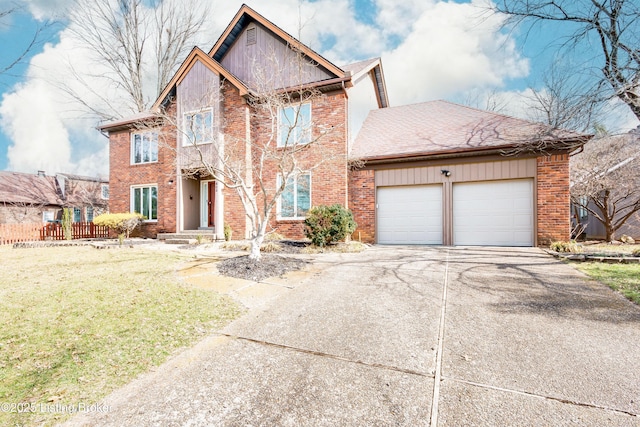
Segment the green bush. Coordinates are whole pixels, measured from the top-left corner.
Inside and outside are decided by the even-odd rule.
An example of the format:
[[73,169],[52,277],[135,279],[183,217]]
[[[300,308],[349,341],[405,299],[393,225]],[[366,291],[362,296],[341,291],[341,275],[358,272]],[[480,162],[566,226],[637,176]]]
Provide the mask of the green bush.
[[136,213],[108,213],[106,214],[101,214],[93,219],[94,224],[102,226],[106,226],[111,229],[117,231],[119,235],[124,235],[128,238],[131,232],[137,227],[138,227],[145,218],[143,215]]
[[355,231],[357,225],[350,210],[345,208],[339,204],[335,204],[330,206],[320,205],[312,208],[308,213],[305,222],[305,233],[315,246],[323,247],[331,243],[341,241]]

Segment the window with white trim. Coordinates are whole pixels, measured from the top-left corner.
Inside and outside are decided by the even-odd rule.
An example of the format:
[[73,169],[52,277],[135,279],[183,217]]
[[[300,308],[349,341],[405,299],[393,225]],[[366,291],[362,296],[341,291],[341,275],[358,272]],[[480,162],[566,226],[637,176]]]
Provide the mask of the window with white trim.
[[42,212],[43,216],[43,222],[53,222],[55,218],[54,217],[55,214],[54,211],[47,210],[49,211],[44,211]]
[[279,114],[279,124],[278,147],[283,147],[298,144],[306,144],[311,142],[312,129],[311,128],[311,103],[305,103],[303,104],[290,106],[281,108]]
[[154,131],[148,131],[146,132],[137,132],[132,134],[131,139],[131,164],[140,164],[156,162],[158,161],[158,132]]
[[109,185],[107,184],[101,184],[101,198],[105,200],[108,200],[109,198]]
[[[304,173],[289,178],[281,195],[278,202],[278,217],[285,219],[301,219],[305,218],[311,206],[311,177],[309,173]],[[282,179],[279,175],[278,180],[278,185],[280,185]]]
[[82,211],[80,208],[74,207],[73,210],[73,221],[74,223],[83,221],[82,220]]
[[184,125],[183,146],[210,143],[213,141],[213,111],[212,108],[184,114]]
[[147,221],[157,221],[158,190],[156,185],[149,186],[137,186],[131,188],[131,211],[137,213],[144,215]]

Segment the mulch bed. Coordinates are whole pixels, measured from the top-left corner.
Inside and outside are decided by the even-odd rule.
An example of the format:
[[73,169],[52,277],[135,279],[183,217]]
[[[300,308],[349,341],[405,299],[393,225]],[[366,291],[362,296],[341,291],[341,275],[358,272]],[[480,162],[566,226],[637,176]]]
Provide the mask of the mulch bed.
[[267,278],[272,277],[281,276],[290,271],[294,271],[304,268],[307,262],[296,258],[287,257],[271,254],[263,254],[259,262],[252,261],[248,256],[243,256],[226,259],[218,263],[218,270],[222,275],[243,279],[255,281],[261,281]]

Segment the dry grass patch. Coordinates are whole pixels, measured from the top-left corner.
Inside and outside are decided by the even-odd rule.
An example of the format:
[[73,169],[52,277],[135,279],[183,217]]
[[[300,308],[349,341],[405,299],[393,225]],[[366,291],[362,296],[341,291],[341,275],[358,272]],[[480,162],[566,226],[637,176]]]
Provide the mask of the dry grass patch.
[[[0,271],[0,311],[3,317],[3,326],[0,330],[0,403],[44,403],[66,405],[91,404],[138,375],[163,362],[180,348],[191,345],[210,332],[228,322],[239,314],[239,309],[230,299],[211,292],[180,285],[175,273],[176,267],[186,259],[177,255],[132,249],[97,250],[89,247],[15,249],[0,247],[3,267]],[[40,413],[14,413],[0,412],[0,425],[51,425],[69,416],[61,413]]]

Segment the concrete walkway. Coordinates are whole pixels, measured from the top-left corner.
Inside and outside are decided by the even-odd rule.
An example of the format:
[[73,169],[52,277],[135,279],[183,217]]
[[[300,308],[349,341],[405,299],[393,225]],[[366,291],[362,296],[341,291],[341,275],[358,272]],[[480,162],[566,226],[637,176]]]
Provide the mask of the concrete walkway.
[[375,247],[361,254],[325,254],[304,272],[259,284],[211,277],[204,262],[189,273],[191,283],[233,295],[252,309],[219,333],[107,397],[108,413],[80,414],[67,425],[116,426],[436,426],[537,426],[541,425],[640,426],[640,309],[600,284],[587,281],[582,274],[536,249],[498,248]]

